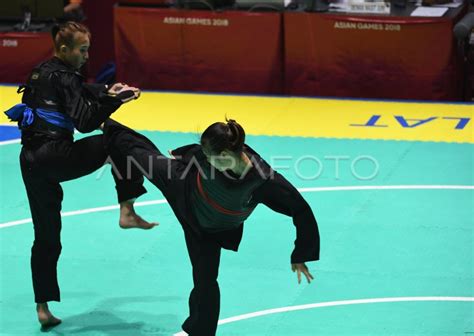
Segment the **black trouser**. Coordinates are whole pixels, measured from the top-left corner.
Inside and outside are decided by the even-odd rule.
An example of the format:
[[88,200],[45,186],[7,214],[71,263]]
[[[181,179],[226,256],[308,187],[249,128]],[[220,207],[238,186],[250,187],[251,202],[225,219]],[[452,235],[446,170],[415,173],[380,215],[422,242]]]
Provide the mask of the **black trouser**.
[[[60,292],[57,277],[57,264],[62,247],[60,242],[61,220],[60,212],[63,193],[60,183],[87,175],[102,167],[107,158],[102,134],[84,138],[75,142],[67,140],[51,140],[34,147],[30,145],[23,147],[20,156],[20,162],[23,180],[25,185],[29,202],[34,228],[35,237],[32,249],[31,264],[35,302],[40,303],[51,301],[60,301]],[[121,180],[114,174],[117,190],[121,201],[137,197],[147,191],[142,187],[143,180],[142,174],[134,174],[130,180]],[[97,192],[95,189],[89,192]]]
[[188,252],[193,268],[193,281],[194,287],[191,292],[189,299],[189,308],[190,314],[182,326],[183,330],[192,336],[213,336],[216,332],[220,308],[220,295],[219,286],[217,280],[220,261],[221,248],[214,239],[196,239],[196,236],[185,230],[185,236]]
[[183,324],[183,329],[191,336],[213,336],[216,332],[220,306],[220,294],[217,279],[220,260],[221,248],[216,241],[207,236],[198,237],[183,220],[183,212],[190,210],[184,204],[188,195],[185,186],[185,173],[186,169],[180,161],[170,159],[164,156],[148,138],[112,120],[108,120],[105,124],[104,132],[112,159],[127,156],[131,156],[148,179],[162,192],[183,226],[187,247],[193,270],[193,277],[194,287],[190,294],[189,303],[190,315]]

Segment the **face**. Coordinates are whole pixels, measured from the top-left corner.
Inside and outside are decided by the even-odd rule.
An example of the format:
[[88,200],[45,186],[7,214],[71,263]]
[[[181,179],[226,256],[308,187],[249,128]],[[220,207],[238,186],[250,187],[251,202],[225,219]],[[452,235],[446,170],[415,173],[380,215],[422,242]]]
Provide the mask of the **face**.
[[218,170],[218,171],[223,172],[227,170],[231,170],[236,167],[237,161],[234,155],[228,151],[224,151],[217,155],[216,154],[212,154],[209,152],[203,149],[203,151],[206,156],[207,160],[212,166]]
[[70,48],[64,45],[61,46],[59,54],[60,58],[67,63],[73,67],[74,69],[79,70],[87,61],[89,57],[88,51],[90,46],[90,40],[88,35],[84,33],[77,32],[75,33],[74,46]]

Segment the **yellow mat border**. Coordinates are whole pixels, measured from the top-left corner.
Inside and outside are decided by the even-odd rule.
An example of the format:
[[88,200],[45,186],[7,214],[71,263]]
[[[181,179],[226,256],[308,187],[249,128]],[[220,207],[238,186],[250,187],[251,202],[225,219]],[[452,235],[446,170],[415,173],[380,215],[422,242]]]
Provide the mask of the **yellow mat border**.
[[[243,125],[247,133],[253,135],[313,137],[319,138],[433,141],[465,143],[474,143],[473,126],[474,104],[466,104],[368,101],[343,99],[323,99],[284,97],[266,97],[176,93],[144,92],[140,99],[124,105],[112,117],[138,130],[164,131],[200,133],[210,124],[216,121],[223,121],[226,117],[235,119]],[[0,86],[0,110],[4,110],[19,102],[20,96],[16,94],[16,86]],[[0,123],[8,123],[7,117],[0,113]]]

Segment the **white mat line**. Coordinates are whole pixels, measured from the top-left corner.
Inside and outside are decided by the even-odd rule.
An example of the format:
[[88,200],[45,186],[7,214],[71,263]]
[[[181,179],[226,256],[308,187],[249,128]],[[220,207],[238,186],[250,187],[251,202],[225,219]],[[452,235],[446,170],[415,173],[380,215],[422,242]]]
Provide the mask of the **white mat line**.
[[[319,308],[328,307],[353,305],[383,303],[406,302],[470,302],[474,302],[474,297],[452,297],[431,296],[427,297],[402,297],[380,298],[349,300],[336,301],[316,303],[301,305],[283,307],[264,310],[240,315],[219,320],[218,325],[226,324],[257,317],[286,312]],[[183,331],[176,333],[173,336],[184,336],[189,335]]]
[[[468,185],[393,185],[391,186],[348,186],[326,187],[302,188],[297,189],[302,193],[307,192],[320,192],[343,191],[379,190],[474,190],[474,186]],[[66,217],[84,214],[106,211],[118,209],[119,205],[111,205],[113,206],[108,206],[72,211],[60,213],[62,217]],[[28,223],[31,223],[32,219],[28,218],[26,219],[12,221],[0,224],[0,229]],[[158,200],[140,202],[136,202],[135,206],[139,207],[144,206],[167,203],[166,199]]]

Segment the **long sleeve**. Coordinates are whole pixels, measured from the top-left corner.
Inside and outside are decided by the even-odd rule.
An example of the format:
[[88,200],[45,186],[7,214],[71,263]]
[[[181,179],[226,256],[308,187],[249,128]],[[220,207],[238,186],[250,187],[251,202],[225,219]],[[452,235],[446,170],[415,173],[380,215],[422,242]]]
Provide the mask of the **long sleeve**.
[[72,119],[75,127],[79,132],[86,133],[96,130],[107,118],[121,106],[122,102],[117,98],[108,96],[105,92],[105,86],[84,84],[79,76],[73,73],[65,72],[54,72],[51,78],[56,89],[65,113],[69,115]]
[[276,171],[273,177],[271,178],[255,191],[254,196],[256,201],[264,204],[271,209],[279,213],[292,217],[296,230],[296,234],[295,247],[290,258],[292,263],[300,263],[310,261],[319,260],[320,244],[320,237],[317,223],[312,210],[309,205],[295,187]]

